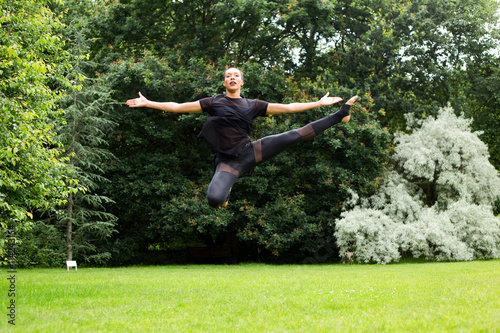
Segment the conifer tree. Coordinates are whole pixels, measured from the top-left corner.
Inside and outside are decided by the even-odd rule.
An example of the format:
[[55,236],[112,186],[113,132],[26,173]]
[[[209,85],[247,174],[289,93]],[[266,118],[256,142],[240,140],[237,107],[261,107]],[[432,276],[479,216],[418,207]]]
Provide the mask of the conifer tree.
[[106,212],[106,205],[114,201],[99,192],[100,185],[108,180],[103,176],[104,172],[103,166],[112,160],[113,156],[107,148],[105,137],[112,129],[114,124],[108,117],[108,113],[113,104],[109,88],[106,84],[106,79],[103,75],[93,78],[87,73],[92,73],[96,66],[88,57],[89,50],[88,35],[88,18],[83,15],[67,15],[72,19],[67,28],[67,43],[71,54],[72,68],[68,75],[72,85],[62,105],[64,112],[64,121],[57,127],[58,139],[63,145],[63,154],[68,157],[68,166],[77,191],[69,196],[66,204],[50,217],[58,224],[64,226],[66,237],[66,260],[73,260],[73,256],[81,257],[88,262],[103,263],[111,257],[110,253],[99,248],[99,242],[109,238],[115,231],[114,227],[117,219],[113,214]]

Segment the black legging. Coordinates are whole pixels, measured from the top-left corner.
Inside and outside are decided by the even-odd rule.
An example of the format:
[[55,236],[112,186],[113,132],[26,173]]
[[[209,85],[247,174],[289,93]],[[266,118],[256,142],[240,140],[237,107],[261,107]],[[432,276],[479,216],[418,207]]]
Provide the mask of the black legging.
[[314,138],[317,135],[334,125],[341,122],[343,118],[349,115],[350,105],[344,104],[340,110],[333,114],[308,124],[302,128],[285,132],[280,134],[268,136],[250,143],[245,148],[239,156],[221,162],[217,165],[211,182],[208,188],[207,195],[207,199],[210,206],[218,208],[227,201],[231,188],[240,175],[250,170],[258,164],[271,158],[283,151],[288,147],[298,142]]

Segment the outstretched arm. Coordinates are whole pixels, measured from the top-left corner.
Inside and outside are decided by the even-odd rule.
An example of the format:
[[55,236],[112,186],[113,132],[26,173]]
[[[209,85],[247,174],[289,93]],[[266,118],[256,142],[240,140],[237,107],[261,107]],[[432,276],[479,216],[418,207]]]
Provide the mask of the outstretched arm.
[[299,112],[311,109],[329,105],[340,102],[343,99],[339,97],[329,97],[329,93],[328,93],[319,100],[320,101],[315,102],[305,103],[293,103],[289,104],[271,103],[268,105],[267,112],[268,115],[274,114],[287,113]]
[[183,103],[167,102],[156,102],[147,100],[139,91],[139,98],[131,99],[127,100],[126,103],[129,107],[147,107],[164,111],[168,112],[181,113],[201,113],[202,111],[201,105],[199,101]]

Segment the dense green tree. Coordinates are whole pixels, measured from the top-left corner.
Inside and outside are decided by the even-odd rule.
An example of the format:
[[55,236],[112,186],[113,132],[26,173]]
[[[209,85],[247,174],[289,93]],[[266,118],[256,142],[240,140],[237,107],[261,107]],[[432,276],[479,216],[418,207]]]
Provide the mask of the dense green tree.
[[146,49],[156,55],[163,56],[174,53],[181,65],[188,65],[190,58],[217,61],[222,58],[239,63],[251,60],[274,65],[290,51],[290,47],[286,41],[290,34],[279,23],[282,10],[287,11],[293,4],[288,1],[235,0],[217,1],[198,0],[194,1],[162,1],[124,0],[111,5],[102,16],[96,19],[95,24],[99,39],[94,50],[100,57],[109,58],[111,50],[120,54],[139,54]]
[[57,87],[65,86],[66,79],[62,75],[61,67],[66,66],[65,52],[60,37],[56,35],[61,23],[47,7],[48,1],[0,1],[2,13],[0,20],[0,98],[1,102],[0,121],[0,217],[1,229],[0,246],[4,248],[7,228],[18,231],[24,230],[30,227],[29,219],[33,216],[33,210],[37,208],[45,208],[63,203],[68,193],[65,181],[70,179],[64,172],[65,168],[54,139],[54,121],[58,116],[56,104],[61,95]]
[[[126,0],[111,5],[102,17],[95,19],[100,48],[94,50],[102,57],[120,57],[124,54],[139,54],[146,49],[161,57],[168,57],[174,70],[180,66],[188,67],[191,59],[202,59],[223,67],[227,62],[243,64],[248,61],[257,62],[266,69],[279,68],[286,74],[317,80],[318,75],[329,74],[339,86],[370,91],[375,101],[374,109],[385,112],[384,124],[395,130],[405,128],[404,114],[413,113],[424,115],[450,102],[457,111],[473,111],[476,103],[482,104],[474,92],[474,87],[486,81],[490,74],[486,72],[495,67],[488,63],[492,56],[491,51],[498,48],[499,40],[495,30],[498,20],[495,14],[499,4],[493,0],[434,1],[422,0],[407,2],[396,0],[384,1],[364,0],[355,2],[342,0],[332,1],[311,0],[289,1],[237,0],[215,1],[160,1]],[[478,78],[478,70],[487,75]]]
[[[117,108],[114,120],[121,124],[112,140],[112,148],[120,161],[109,174],[117,186],[112,193],[132,193],[136,201],[121,196],[119,206],[135,207],[121,223],[121,236],[127,235],[126,230],[134,230],[133,237],[144,241],[138,247],[146,248],[151,244],[178,244],[174,239],[196,241],[196,237],[180,236],[195,233],[215,235],[230,226],[250,246],[281,253],[299,248],[309,251],[332,240],[331,229],[350,188],[362,193],[370,193],[383,167],[390,138],[377,121],[394,129],[404,128],[406,114],[429,115],[439,106],[459,101],[450,91],[460,87],[464,73],[473,73],[462,61],[475,57],[481,64],[496,40],[483,28],[494,19],[492,1],[486,0],[481,3],[483,19],[474,24],[475,14],[465,2],[454,5],[448,1],[432,2],[368,1],[267,1],[173,2],[155,2],[147,5],[139,0],[130,0],[111,5],[97,25],[100,39],[93,51],[97,57],[112,63],[105,70],[112,72],[120,91],[116,98],[124,100],[135,96],[139,90],[153,100],[192,101],[221,91],[218,76],[227,64],[238,64],[244,69],[246,85],[244,96],[276,102],[287,102],[313,99],[327,91],[343,96],[360,91],[365,97],[359,115],[359,128],[346,127],[332,137],[318,138],[278,157],[271,163],[260,166],[252,178],[242,179],[235,187],[230,208],[222,212],[213,212],[203,205],[204,189],[210,178],[211,166],[203,164],[211,159],[207,147],[195,139],[204,119],[203,115],[164,115],[152,110],[128,111]],[[255,138],[299,126],[330,110],[272,118],[255,124]],[[279,220],[290,222],[297,211],[296,226],[273,232],[276,222],[263,224],[259,216],[278,207],[287,206]],[[452,24],[469,21],[473,23],[450,33]],[[473,47],[475,37],[482,33],[486,36]],[[304,233],[289,235],[300,224]],[[271,242],[275,234],[282,236],[284,241]],[[452,11],[453,19],[443,14]],[[151,15],[144,15],[148,5]],[[120,245],[134,244],[121,240]],[[168,165],[168,170],[158,169]]]
[[474,120],[472,125],[474,129],[481,132],[481,139],[488,145],[491,157],[492,164],[498,169],[500,169],[500,138],[498,135],[498,128],[500,128],[500,98],[500,59],[496,58],[485,62],[476,67],[476,72],[462,79],[464,83],[462,86],[465,91],[456,91],[464,100],[469,96],[475,96],[471,102],[470,110],[467,110],[467,115],[470,115]]
[[[474,117],[473,129],[484,130],[483,139],[490,144],[492,160],[499,160],[495,152],[498,135],[490,126],[498,121],[498,55],[492,52],[498,45],[496,2],[492,0],[435,1],[299,0],[147,1],[143,0],[89,1],[68,2],[68,6],[53,6],[64,18],[73,15],[61,9],[68,7],[89,21],[84,40],[91,41],[88,58],[99,66],[82,68],[87,77],[94,78],[97,71],[110,83],[113,99],[122,101],[134,97],[140,91],[152,100],[186,102],[223,92],[219,77],[227,65],[243,68],[246,82],[243,96],[275,102],[310,101],[318,98],[327,91],[345,97],[355,93],[362,96],[350,124],[342,124],[310,142],[303,143],[257,168],[253,177],[239,180],[234,189],[229,209],[214,211],[204,203],[205,190],[212,174],[211,155],[208,146],[196,138],[207,115],[174,115],[152,110],[133,110],[117,105],[112,106],[110,117],[119,126],[107,132],[106,139],[117,160],[99,162],[111,184],[95,179],[98,193],[116,201],[112,213],[119,218],[114,242],[106,251],[115,253],[115,263],[137,262],[140,255],[149,249],[179,249],[191,244],[208,243],[230,229],[252,251],[277,255],[305,255],[334,242],[333,228],[350,190],[364,196],[374,192],[390,149],[390,131],[405,129],[407,113],[424,119],[449,102],[456,111]],[[335,110],[325,108],[293,115],[275,116],[255,122],[253,136],[260,137],[295,128]],[[101,97],[103,85],[88,83],[76,94],[86,101]]]
[[[369,109],[373,102],[367,95],[355,110],[354,125],[341,126],[310,142],[299,145],[288,152],[256,168],[253,177],[240,179],[234,187],[229,208],[215,211],[206,204],[206,189],[214,169],[209,163],[213,157],[208,146],[196,137],[203,125],[206,115],[175,115],[147,109],[130,109],[124,106],[116,108],[114,119],[120,124],[113,134],[112,148],[119,161],[109,171],[112,184],[109,190],[119,207],[127,207],[127,211],[115,211],[120,218],[115,249],[138,255],[152,246],[165,250],[200,244],[218,238],[228,230],[233,230],[237,237],[250,248],[263,250],[263,254],[273,253],[279,255],[296,250],[298,257],[314,251],[325,242],[331,242],[334,217],[339,214],[342,203],[350,186],[368,194],[373,190],[372,183],[381,172],[390,140],[389,134],[376,123],[376,113]],[[203,63],[192,63],[193,70],[175,73],[167,62],[162,62],[153,56],[142,59],[124,60],[114,65],[112,75],[118,85],[132,97],[140,90],[144,95],[157,100],[175,100],[175,96],[185,96],[181,101],[192,100],[222,92],[222,71]],[[288,101],[311,101],[323,95],[326,88],[309,82],[310,95],[291,80],[284,81],[277,71],[266,72],[258,63],[243,66],[246,90],[245,95],[258,97],[266,100],[278,98]],[[255,138],[292,129],[333,112],[334,107],[314,112],[263,119],[256,122],[254,134]],[[260,228],[258,220],[265,220],[267,226],[279,229],[278,234],[288,241],[276,241],[274,234]],[[266,212],[289,206],[280,216]],[[248,238],[249,229],[257,229],[260,234]],[[339,94],[347,96],[354,92],[340,89]],[[305,219],[298,219],[294,212],[299,212]],[[361,160],[357,153],[365,153]],[[296,223],[296,229],[287,227]]]
[[[124,105],[114,107],[113,120],[118,124],[110,137],[110,147],[117,160],[109,166],[107,175],[111,182],[108,186],[107,192],[116,203],[113,213],[120,218],[113,250],[119,253],[115,262],[130,263],[152,246],[159,245],[163,249],[185,248],[186,244],[199,244],[194,228],[188,224],[180,225],[179,218],[185,222],[186,216],[181,213],[165,213],[163,207],[176,197],[179,201],[186,196],[203,198],[204,194],[199,193],[210,176],[211,169],[209,163],[211,156],[208,146],[201,143],[196,137],[203,124],[205,115],[175,115],[149,109],[130,109]],[[115,98],[123,100],[137,95],[138,90],[152,99],[187,101],[215,93],[220,80],[214,78],[212,83],[205,78],[214,76],[214,72],[205,63],[200,63],[197,68],[178,72],[169,67],[169,63],[149,55],[138,61],[134,59],[125,60],[115,63],[108,73],[113,79],[113,88],[116,88]],[[212,213],[205,203],[198,202],[199,215]],[[159,221],[167,221],[173,227],[160,230],[156,227]]]
[[325,41],[330,48],[323,56],[316,55],[322,70],[333,70],[340,85],[361,88],[371,91],[376,109],[384,111],[387,117],[380,119],[393,130],[403,130],[405,126],[404,114],[413,113],[424,116],[449,103],[458,111],[468,111],[477,102],[482,103],[473,92],[463,88],[470,86],[470,80],[485,82],[488,76],[477,76],[478,69],[493,68],[488,64],[492,58],[491,51],[497,49],[499,44],[498,35],[493,32],[498,20],[495,14],[498,3],[490,0],[480,1],[435,1],[421,0],[409,2],[393,1],[373,1],[368,0],[356,2],[339,1],[336,9],[336,34]]

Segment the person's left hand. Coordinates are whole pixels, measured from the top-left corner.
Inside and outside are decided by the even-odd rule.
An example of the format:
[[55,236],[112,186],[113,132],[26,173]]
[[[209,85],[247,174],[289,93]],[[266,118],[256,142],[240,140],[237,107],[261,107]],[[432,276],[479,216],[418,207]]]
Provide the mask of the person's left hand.
[[329,91],[327,94],[320,99],[320,102],[321,106],[325,106],[334,104],[339,102],[342,101],[342,98],[338,97],[329,97]]
[[139,94],[139,98],[131,99],[127,100],[126,103],[129,107],[143,107],[147,105],[148,101],[141,93],[140,91]]

